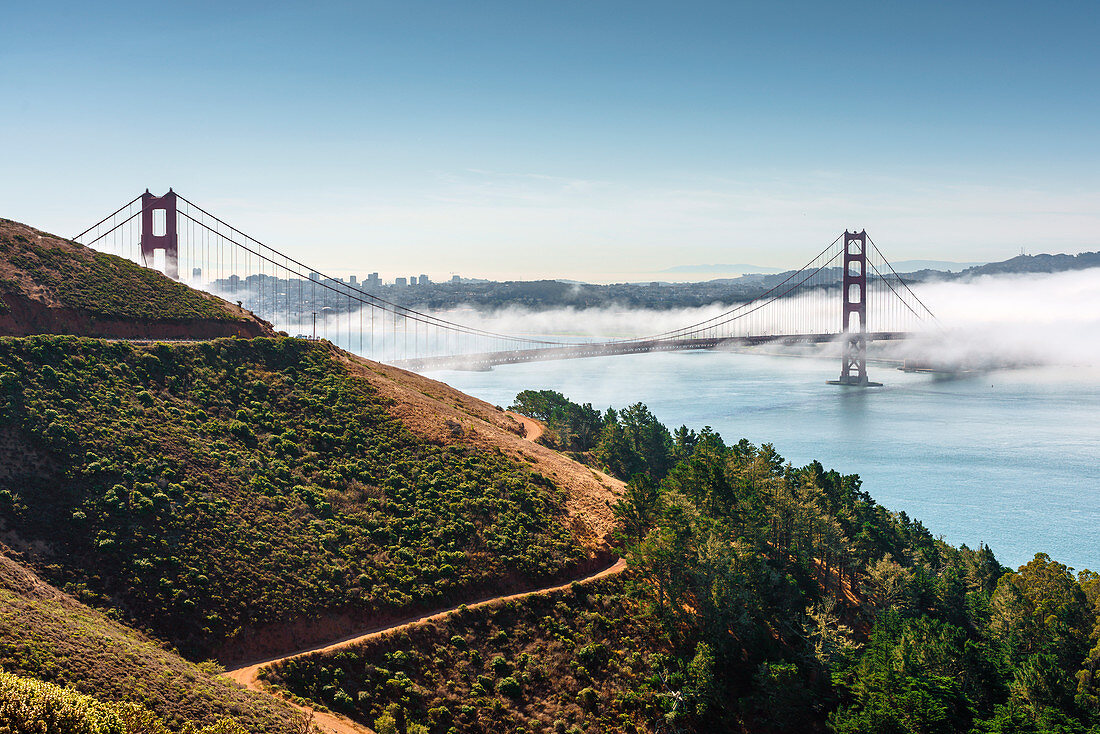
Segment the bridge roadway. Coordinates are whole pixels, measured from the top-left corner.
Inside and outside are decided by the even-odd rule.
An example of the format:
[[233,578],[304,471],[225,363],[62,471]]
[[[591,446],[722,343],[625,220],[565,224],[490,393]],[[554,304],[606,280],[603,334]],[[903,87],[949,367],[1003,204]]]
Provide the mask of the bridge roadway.
[[[839,333],[823,334],[763,335],[754,336],[681,339],[665,339],[580,343],[566,346],[476,353],[397,360],[389,364],[415,372],[449,369],[486,370],[497,365],[514,364],[541,361],[560,360],[654,352],[711,350],[722,347],[753,346],[764,344],[777,344],[788,345],[825,343],[838,339]],[[881,341],[902,340],[910,335],[906,332],[866,332],[867,341]]]

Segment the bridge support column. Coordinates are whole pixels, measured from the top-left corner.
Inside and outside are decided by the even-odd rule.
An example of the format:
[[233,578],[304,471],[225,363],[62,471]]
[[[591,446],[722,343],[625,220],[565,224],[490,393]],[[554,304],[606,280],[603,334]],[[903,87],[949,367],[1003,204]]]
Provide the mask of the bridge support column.
[[868,381],[866,366],[866,298],[867,294],[866,251],[867,234],[865,230],[858,233],[844,231],[844,260],[842,305],[843,325],[842,329],[843,339],[842,370],[838,380],[827,382],[831,384],[864,387],[881,386],[881,383]]
[[[170,188],[168,193],[160,197],[153,196],[148,189],[142,196],[142,224],[140,244],[142,260],[145,267],[153,267],[156,250],[165,251],[165,275],[178,281],[178,241],[177,218],[177,196]],[[163,231],[159,231],[159,217],[154,216],[157,211],[164,211]]]

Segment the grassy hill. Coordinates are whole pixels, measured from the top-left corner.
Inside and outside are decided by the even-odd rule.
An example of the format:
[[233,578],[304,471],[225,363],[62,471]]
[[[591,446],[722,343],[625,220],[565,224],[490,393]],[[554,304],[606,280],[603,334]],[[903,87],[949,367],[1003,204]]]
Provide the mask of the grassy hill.
[[0,219],[0,335],[55,333],[128,338],[204,338],[235,335],[245,337],[272,334],[269,326],[241,309],[211,295],[202,293],[125,259],[97,251],[10,220]]
[[[201,727],[232,718],[248,731],[276,734],[291,731],[300,723],[300,713],[278,699],[248,692],[217,676],[216,666],[192,664],[151,639],[82,604],[43,581],[0,548],[0,667],[9,677],[0,677],[0,730],[4,730],[6,703],[30,698],[25,683],[12,679],[13,675],[40,680],[94,696],[98,701],[88,701],[54,689],[38,690],[44,707],[56,713],[59,708],[70,708],[73,718],[81,711],[88,716],[111,719],[120,711],[105,703],[136,704],[175,730],[190,723]],[[71,731],[84,731],[74,725]]]
[[[330,346],[283,338],[143,346],[71,337],[34,337],[22,339],[0,338],[0,537],[26,553],[47,578],[87,604],[118,609],[123,618],[179,646],[188,656],[235,660],[328,638],[371,621],[554,579],[591,561],[607,528],[612,482],[504,429],[515,423],[502,412],[430,381],[352,358]],[[577,514],[586,506],[592,520],[583,523]]]

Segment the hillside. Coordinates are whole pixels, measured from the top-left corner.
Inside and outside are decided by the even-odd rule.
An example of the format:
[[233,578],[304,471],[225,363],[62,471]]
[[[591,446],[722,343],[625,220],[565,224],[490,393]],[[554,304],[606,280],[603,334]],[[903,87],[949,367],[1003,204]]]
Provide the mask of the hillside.
[[202,293],[125,259],[97,251],[10,220],[0,219],[0,335],[17,336],[46,333],[70,334],[114,338],[206,338],[230,336],[252,337],[273,334],[269,325],[237,307],[211,295]]
[[971,277],[983,275],[1024,273],[1049,273],[1100,267],[1100,252],[1083,252],[1076,255],[1058,254],[1021,255],[1002,261],[969,268],[959,273],[960,277]]
[[423,378],[352,357],[330,346],[283,338],[145,346],[72,337],[0,338],[0,538],[27,556],[48,578],[88,604],[118,609],[123,618],[179,646],[187,655],[235,661],[328,639],[414,610],[440,608],[488,593],[538,585],[603,561],[615,481],[521,438],[520,424],[499,410]]
[[0,546],[0,670],[68,687],[106,702],[140,704],[175,729],[189,722],[202,726],[231,717],[252,733],[281,734],[295,729],[301,718],[297,710],[274,698],[244,691],[217,675],[218,671],[210,666],[190,663],[149,638],[108,618],[102,613],[89,608],[41,580]]

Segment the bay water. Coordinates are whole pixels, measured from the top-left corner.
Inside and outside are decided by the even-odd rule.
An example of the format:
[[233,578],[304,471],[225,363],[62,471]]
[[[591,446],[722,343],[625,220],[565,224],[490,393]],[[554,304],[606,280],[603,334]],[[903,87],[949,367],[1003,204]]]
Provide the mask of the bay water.
[[1000,371],[951,379],[870,366],[871,378],[885,385],[866,389],[825,385],[839,370],[838,360],[724,352],[645,354],[501,366],[487,372],[439,371],[427,375],[494,404],[507,407],[521,389],[552,389],[601,409],[644,402],[671,430],[683,424],[696,430],[711,425],[729,444],[744,437],[756,444],[771,442],[782,456],[799,466],[817,458],[826,468],[861,475],[864,487],[880,504],[922,521],[931,532],[952,544],[989,545],[1002,563],[1016,568],[1041,551],[1074,568],[1100,569],[1100,368],[1049,367]]

